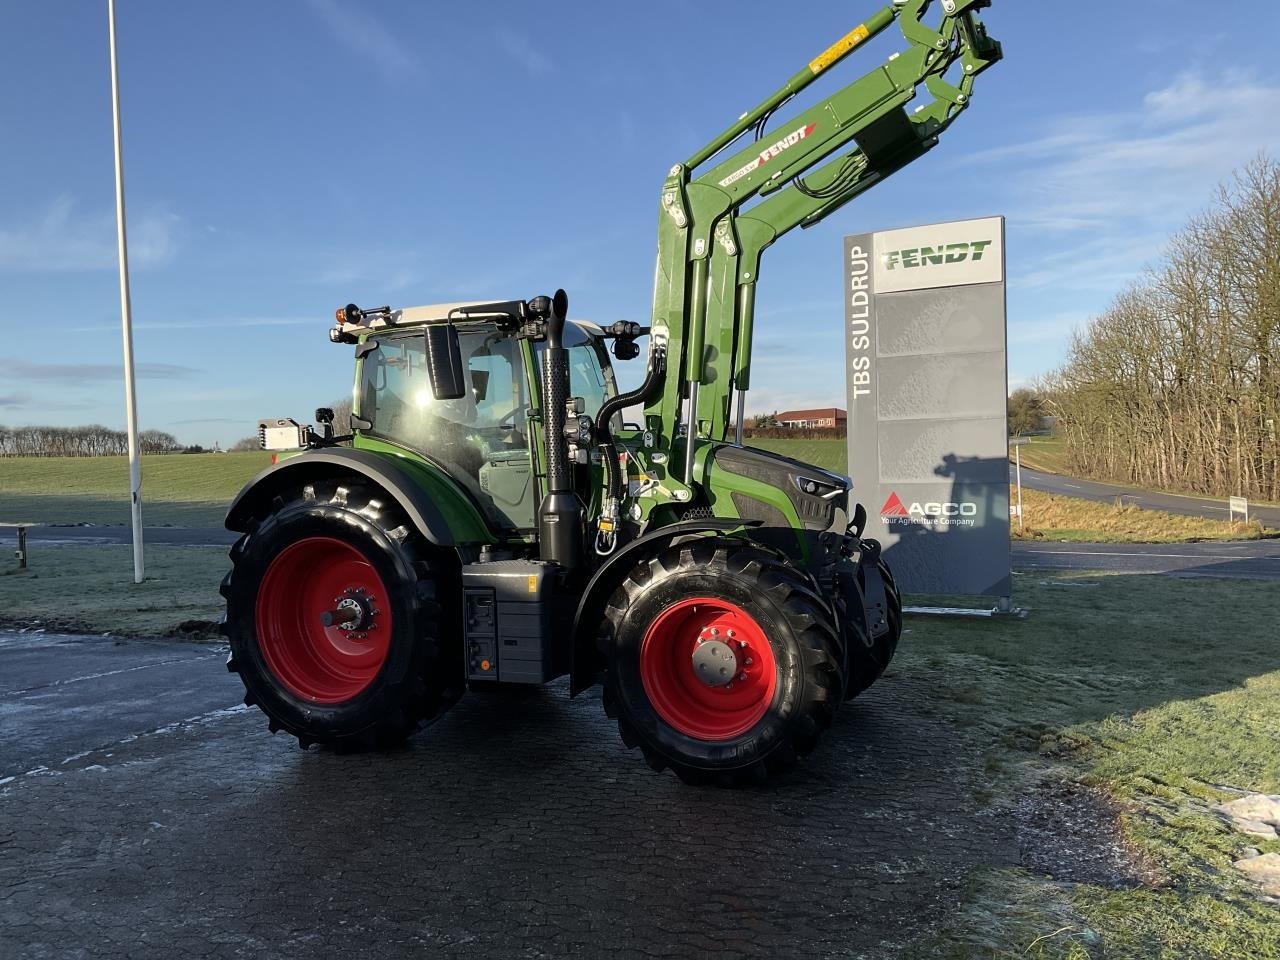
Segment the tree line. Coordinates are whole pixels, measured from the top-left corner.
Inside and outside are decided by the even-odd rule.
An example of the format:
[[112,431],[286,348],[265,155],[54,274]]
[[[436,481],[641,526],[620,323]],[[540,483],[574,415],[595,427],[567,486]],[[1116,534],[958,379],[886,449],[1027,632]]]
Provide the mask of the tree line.
[[[88,425],[69,427],[35,426],[7,427],[0,424],[0,457],[86,457],[124,455],[128,450],[126,431],[115,430],[99,425]],[[184,447],[172,434],[157,430],[147,430],[139,434],[140,449],[143,454],[173,453],[184,451]]]
[[1115,299],[1108,309],[1073,336],[1064,366],[1040,383],[1038,393],[1065,442],[1068,466],[1080,475],[1141,485],[1190,490],[1223,497],[1233,494],[1280,501],[1280,163],[1262,155],[1219,188],[1211,206],[1172,239],[1162,261]]

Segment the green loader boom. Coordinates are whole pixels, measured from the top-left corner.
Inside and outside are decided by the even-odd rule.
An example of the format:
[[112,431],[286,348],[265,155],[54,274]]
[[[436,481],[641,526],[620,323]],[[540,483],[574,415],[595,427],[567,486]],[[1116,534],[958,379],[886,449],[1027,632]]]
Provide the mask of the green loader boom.
[[[755,297],[762,253],[789,230],[814,225],[933,148],[941,135],[970,104],[977,76],[1003,56],[975,14],[991,0],[942,0],[942,21],[935,29],[923,22],[932,0],[900,0],[882,9],[815,58],[782,87],[685,161],[672,167],[663,188],[658,231],[658,258],[652,317],[653,347],[649,362],[665,363],[665,374],[646,401],[645,428],[676,468],[663,481],[679,497],[694,495],[696,451],[701,441],[724,441],[731,418],[731,397],[736,390],[738,440],[740,444],[745,396],[750,386]],[[765,128],[776,112],[820,77],[896,23],[908,45],[906,50],[769,132]],[[754,130],[754,140],[729,154],[728,149]]]

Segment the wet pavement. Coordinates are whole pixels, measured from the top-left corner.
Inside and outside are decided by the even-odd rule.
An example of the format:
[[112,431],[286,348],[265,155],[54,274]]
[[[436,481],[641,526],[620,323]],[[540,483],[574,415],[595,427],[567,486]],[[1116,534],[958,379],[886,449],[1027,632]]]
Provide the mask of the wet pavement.
[[6,958],[85,957],[693,957],[893,957],[952,914],[975,868],[1015,864],[1019,855],[1012,827],[973,798],[982,781],[981,760],[921,689],[891,673],[864,698],[846,707],[820,749],[782,782],[765,789],[734,791],[687,788],[669,774],[655,775],[621,742],[594,695],[570,700],[563,685],[518,696],[471,696],[402,750],[360,757],[297,748],[291,737],[269,735],[260,712],[240,706],[241,689],[213,646],[0,632],[0,954]]

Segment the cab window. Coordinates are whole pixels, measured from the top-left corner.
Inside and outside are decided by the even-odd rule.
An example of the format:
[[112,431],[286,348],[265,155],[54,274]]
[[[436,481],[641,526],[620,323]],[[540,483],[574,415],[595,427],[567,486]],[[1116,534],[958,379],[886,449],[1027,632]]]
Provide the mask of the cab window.
[[437,400],[433,394],[426,364],[424,339],[420,331],[382,340],[378,349],[365,356],[362,378],[360,416],[374,424],[367,432],[417,451],[435,461],[472,494],[493,526],[502,529],[528,530],[533,528],[531,465],[527,433],[528,393],[517,340],[489,324],[459,330],[462,358],[468,372],[470,390],[459,400]]

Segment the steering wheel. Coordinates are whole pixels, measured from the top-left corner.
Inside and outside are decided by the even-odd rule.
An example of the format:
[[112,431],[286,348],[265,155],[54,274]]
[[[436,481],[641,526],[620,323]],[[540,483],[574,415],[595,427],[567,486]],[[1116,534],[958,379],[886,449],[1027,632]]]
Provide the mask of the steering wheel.
[[526,404],[519,407],[514,408],[500,419],[495,427],[506,430],[512,430],[516,429],[517,418],[526,417],[530,406]]

